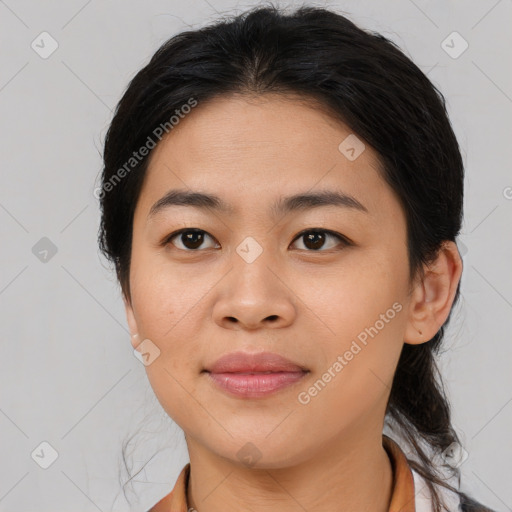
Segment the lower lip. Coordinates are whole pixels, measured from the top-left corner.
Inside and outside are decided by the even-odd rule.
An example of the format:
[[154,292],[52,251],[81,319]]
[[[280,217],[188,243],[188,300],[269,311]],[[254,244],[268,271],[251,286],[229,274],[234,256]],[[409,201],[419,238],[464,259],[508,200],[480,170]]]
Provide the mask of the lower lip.
[[301,372],[286,372],[264,373],[253,374],[245,373],[217,373],[213,374],[208,372],[208,375],[217,386],[235,396],[246,398],[264,397],[290,386],[299,381],[305,376],[307,372],[299,371]]

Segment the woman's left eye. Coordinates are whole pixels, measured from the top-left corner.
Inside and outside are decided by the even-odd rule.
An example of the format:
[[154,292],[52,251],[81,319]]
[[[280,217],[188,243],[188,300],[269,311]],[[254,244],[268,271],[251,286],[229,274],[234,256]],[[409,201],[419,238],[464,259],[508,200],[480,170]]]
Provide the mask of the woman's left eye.
[[348,239],[342,235],[336,232],[328,230],[318,229],[309,229],[302,232],[293,240],[305,239],[306,244],[302,244],[304,245],[308,244],[314,251],[318,251],[319,248],[324,244],[326,239],[331,238],[335,238],[338,240],[338,244],[331,244],[331,246],[326,248],[329,249],[335,248],[340,242],[343,247],[350,244]]
[[[295,237],[294,242],[300,239],[304,239],[303,245],[308,249],[318,252],[320,248],[325,249],[324,245],[326,240],[330,238],[334,238],[338,240],[338,244],[332,244],[327,249],[335,248],[341,242],[342,246],[350,245],[350,241],[342,235],[333,231],[316,228],[302,231]],[[214,239],[206,232],[196,228],[187,228],[171,234],[164,241],[164,245],[171,243],[183,251],[194,252],[204,243],[205,236]],[[178,246],[172,242],[176,237],[183,247]]]

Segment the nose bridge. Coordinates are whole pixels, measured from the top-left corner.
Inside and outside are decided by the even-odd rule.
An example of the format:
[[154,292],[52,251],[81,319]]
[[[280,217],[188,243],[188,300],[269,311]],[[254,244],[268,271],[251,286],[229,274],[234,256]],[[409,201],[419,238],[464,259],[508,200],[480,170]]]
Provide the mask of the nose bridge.
[[279,271],[272,250],[267,244],[263,245],[271,237],[262,237],[258,240],[253,236],[247,236],[238,245],[233,252],[231,270],[215,305],[213,314],[216,322],[225,327],[235,324],[239,324],[248,328],[256,328],[264,325],[283,326],[288,324],[293,318],[295,314],[292,293],[277,275]]
[[275,274],[271,270],[276,263],[275,259],[272,254],[272,250],[268,242],[270,237],[262,237],[247,236],[236,246],[233,258],[233,271],[237,286],[244,288],[244,293],[250,292],[268,294],[268,286],[274,287]]

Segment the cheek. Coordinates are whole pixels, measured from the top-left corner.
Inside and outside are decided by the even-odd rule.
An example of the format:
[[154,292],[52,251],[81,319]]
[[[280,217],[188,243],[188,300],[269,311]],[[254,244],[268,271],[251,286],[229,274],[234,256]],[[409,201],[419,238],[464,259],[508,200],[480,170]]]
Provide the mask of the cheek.
[[137,323],[144,336],[153,340],[158,344],[174,339],[179,331],[182,323],[187,323],[189,316],[194,314],[194,310],[204,294],[204,286],[198,282],[199,277],[192,277],[189,272],[180,271],[176,266],[170,265],[163,254],[144,254],[134,257],[131,284],[132,295],[137,317]]
[[330,319],[331,325],[337,336],[324,336],[322,364],[317,367],[315,376],[301,391],[298,401],[311,418],[329,418],[327,425],[319,422],[318,428],[324,430],[325,435],[334,435],[341,429],[347,428],[355,422],[362,422],[379,417],[379,411],[384,412],[386,397],[391,388],[394,374],[403,344],[402,340],[405,309],[398,301],[392,302],[383,297],[375,297],[370,303],[358,302],[354,305],[347,301],[345,309],[335,308]]
[[[199,372],[199,362],[197,356],[200,352],[199,337],[195,330],[199,328],[198,316],[200,312],[199,302],[204,292],[184,277],[182,273],[170,270],[168,265],[164,265],[155,258],[133,258],[134,268],[131,283],[132,301],[140,340],[147,339],[156,347],[157,356],[150,365],[145,367],[150,382],[160,402],[172,396],[172,402],[164,406],[167,411],[170,405],[173,410],[181,407],[180,398],[183,386],[192,393],[195,382],[193,378]],[[183,397],[185,403],[188,401]]]
[[325,375],[321,380],[329,381],[329,392],[325,394],[323,402],[334,401],[356,409],[364,406],[363,402],[376,400],[390,386],[403,343],[403,335],[406,323],[407,267],[396,263],[393,256],[382,251],[374,251],[337,274],[320,289],[309,291],[308,302],[322,320],[320,327],[322,334],[322,364],[317,369],[320,375]]
[[[197,317],[200,312],[198,307],[192,307],[199,301],[201,294],[182,283],[178,273],[170,276],[164,271],[153,266],[144,276],[140,274],[134,281],[132,296],[141,338],[148,339],[158,347],[159,354],[150,365],[145,367],[149,382],[159,402],[168,415],[182,428],[198,420],[201,415],[201,409],[194,407],[195,402],[190,397],[195,396],[200,363],[198,356],[201,350],[200,337],[195,330],[200,324]],[[209,418],[202,418],[203,423]]]
[[405,303],[407,287],[407,269],[405,265],[394,263],[395,258],[383,251],[374,251],[373,254],[354,254],[350,261],[347,259],[342,269],[321,281],[303,282],[304,288],[298,292],[300,296],[307,297],[306,303],[322,321],[320,328],[325,327],[325,339],[337,345],[355,337],[378,322],[381,331],[387,331],[387,335],[398,334],[403,327],[402,316],[397,309],[405,310]]
[[179,426],[184,430],[188,431],[196,425],[207,425],[211,419],[207,413],[207,409],[201,406],[200,402],[193,398],[196,396],[195,381],[187,379],[187,371],[180,368],[179,364],[174,365],[168,360],[163,360],[160,357],[160,361],[156,361],[146,369],[148,380],[159,403],[170,418]]

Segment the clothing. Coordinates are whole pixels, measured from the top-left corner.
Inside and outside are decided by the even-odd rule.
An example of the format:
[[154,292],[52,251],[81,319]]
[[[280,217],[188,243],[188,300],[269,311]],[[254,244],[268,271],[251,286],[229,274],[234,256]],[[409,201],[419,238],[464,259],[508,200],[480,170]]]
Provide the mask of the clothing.
[[[422,476],[410,467],[405,455],[397,443],[383,433],[383,445],[390,459],[393,472],[393,478],[391,498],[388,512],[433,512],[431,495]],[[190,469],[190,462],[182,470],[172,491],[151,508],[148,512],[189,512],[189,507],[187,503],[187,492]],[[455,493],[441,486],[436,486],[444,501],[449,508],[449,512],[493,512],[463,493]],[[194,512],[194,509],[190,508],[190,512]]]

